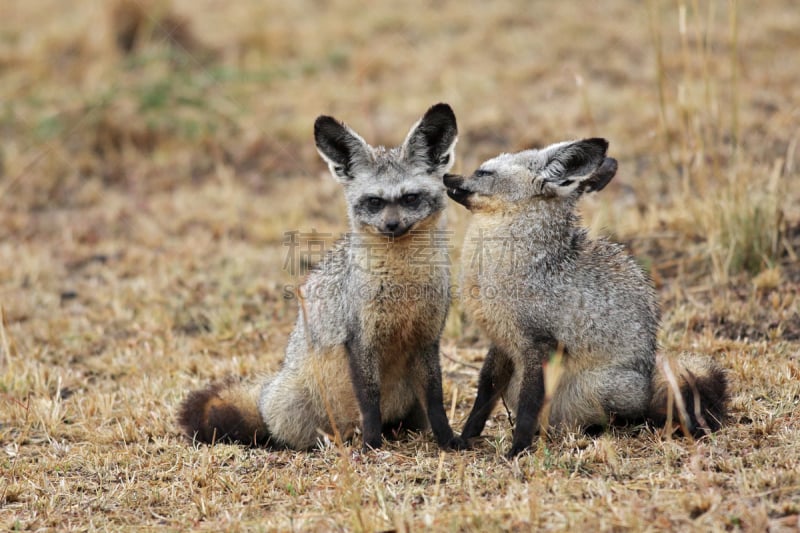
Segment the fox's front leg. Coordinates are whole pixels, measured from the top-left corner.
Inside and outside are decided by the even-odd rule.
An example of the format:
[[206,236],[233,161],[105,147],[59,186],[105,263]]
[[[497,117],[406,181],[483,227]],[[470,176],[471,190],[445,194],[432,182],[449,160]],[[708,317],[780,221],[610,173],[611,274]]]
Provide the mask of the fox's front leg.
[[479,436],[483,430],[487,420],[501,395],[505,393],[510,380],[513,368],[511,361],[506,355],[495,346],[491,346],[488,352],[479,376],[477,396],[461,435],[464,440]]
[[421,357],[416,360],[412,371],[412,379],[414,379],[417,396],[421,404],[425,407],[428,419],[438,445],[443,449],[462,449],[466,447],[465,442],[459,437],[455,436],[449,423],[444,407],[441,374],[441,368],[439,360],[439,346],[438,342],[422,350]]
[[378,449],[382,443],[382,428],[380,404],[380,384],[379,363],[377,358],[371,350],[365,348],[362,343],[356,340],[346,343],[347,352],[352,383],[362,419],[362,426],[363,444],[365,449]]
[[531,445],[543,404],[545,394],[543,372],[543,358],[547,351],[541,352],[536,349],[534,354],[526,353],[523,358],[521,371],[523,372],[521,380],[517,405],[517,419],[513,434],[512,447],[507,453],[507,458],[513,458]]

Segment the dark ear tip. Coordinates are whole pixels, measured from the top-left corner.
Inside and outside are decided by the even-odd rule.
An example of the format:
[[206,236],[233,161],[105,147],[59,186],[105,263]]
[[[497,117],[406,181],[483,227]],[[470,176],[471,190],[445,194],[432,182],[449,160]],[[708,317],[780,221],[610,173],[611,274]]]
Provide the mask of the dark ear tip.
[[609,142],[604,138],[589,138],[582,141],[582,142],[593,146],[601,150],[604,155],[609,147]]
[[429,108],[425,114],[425,118],[430,118],[436,116],[440,116],[445,119],[449,121],[455,122],[456,120],[455,114],[449,104],[445,103],[437,103]]
[[325,115],[321,115],[316,118],[314,125],[314,129],[315,133],[319,132],[321,129],[326,128],[332,126],[338,126],[340,123],[336,119],[331,116]]
[[440,103],[435,104],[429,108],[428,113],[433,112],[438,112],[445,113],[454,114],[450,105],[441,101]]
[[599,167],[587,181],[586,192],[596,192],[602,190],[614,177],[618,169],[618,164],[617,159],[606,157]]

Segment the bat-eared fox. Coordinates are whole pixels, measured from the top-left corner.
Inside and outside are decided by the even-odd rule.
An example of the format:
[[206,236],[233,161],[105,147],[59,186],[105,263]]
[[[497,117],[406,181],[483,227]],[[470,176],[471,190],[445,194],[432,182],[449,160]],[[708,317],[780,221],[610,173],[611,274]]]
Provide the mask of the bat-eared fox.
[[[180,407],[179,422],[188,436],[204,442],[229,441],[303,450],[314,447],[322,435],[338,432],[347,439],[360,427],[365,447],[378,448],[385,433],[399,429],[422,430],[430,427],[440,448],[461,448],[464,442],[452,433],[443,404],[439,343],[450,301],[447,247],[443,239],[420,238],[443,231],[446,200],[443,177],[453,164],[457,132],[456,116],[447,104],[432,106],[411,129],[401,146],[390,149],[370,146],[349,127],[329,116],[320,116],[314,124],[315,145],[336,180],[343,184],[351,230],[310,274],[299,293],[300,311],[286,348],[283,365],[275,375],[252,384],[228,380],[191,393]],[[437,262],[424,259],[432,254],[444,259]]]
[[[654,290],[648,277],[622,247],[601,239],[591,240],[580,226],[575,210],[581,194],[603,189],[617,172],[617,161],[606,156],[608,142],[600,138],[565,142],[512,154],[502,154],[481,164],[470,177],[447,175],[444,179],[450,197],[473,213],[462,253],[461,300],[467,312],[486,334],[491,344],[479,376],[477,398],[460,437],[466,440],[479,435],[500,396],[517,416],[509,457],[530,446],[536,429],[601,427],[611,423],[649,420],[664,425],[669,413],[686,413],[684,428],[695,435],[718,428],[725,414],[728,396],[726,374],[709,358],[685,354],[672,361],[656,357],[659,313]],[[557,350],[562,353],[560,377],[550,400],[546,428],[540,417],[545,399],[544,365]],[[675,409],[669,404],[674,395]]]

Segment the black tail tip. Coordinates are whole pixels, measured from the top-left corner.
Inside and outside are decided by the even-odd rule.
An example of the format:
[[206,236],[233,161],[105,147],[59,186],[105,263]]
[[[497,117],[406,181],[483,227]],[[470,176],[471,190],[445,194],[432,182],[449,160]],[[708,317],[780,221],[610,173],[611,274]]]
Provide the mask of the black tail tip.
[[220,441],[224,435],[216,433],[217,428],[210,423],[208,410],[215,403],[221,402],[219,395],[221,385],[215,384],[203,389],[194,391],[189,394],[181,404],[178,413],[178,423],[185,435],[194,441],[211,444]]
[[[698,438],[719,430],[726,421],[730,398],[729,383],[726,371],[714,362],[705,358],[686,358],[681,365],[672,367],[674,374],[673,381],[677,381],[680,389],[674,390],[663,375],[654,390],[648,417],[649,421],[657,427],[671,427],[674,431]],[[680,398],[673,397],[673,391],[680,394]]]
[[221,397],[220,392],[228,386],[223,382],[211,385],[204,389],[191,392],[181,404],[177,415],[178,423],[186,436],[194,442],[200,442],[208,444],[223,443],[236,443],[251,446],[261,446],[269,444],[269,436],[265,428],[256,428],[244,417],[242,412]]
[[[695,438],[700,438],[717,431],[723,426],[728,414],[728,406],[730,398],[728,379],[725,371],[716,366],[711,366],[702,377],[697,376],[688,371],[684,374],[685,379],[681,386],[681,395],[685,409],[682,414],[677,405],[673,405],[673,414],[675,421],[679,426],[676,431],[681,430]],[[655,420],[663,425],[667,422],[665,414],[662,420]]]
[[701,437],[709,433],[719,430],[723,424],[728,414],[728,406],[730,399],[728,379],[724,369],[713,365],[701,379],[690,374],[687,378],[686,383],[683,388],[682,393],[689,417],[689,428],[687,428],[694,437]]

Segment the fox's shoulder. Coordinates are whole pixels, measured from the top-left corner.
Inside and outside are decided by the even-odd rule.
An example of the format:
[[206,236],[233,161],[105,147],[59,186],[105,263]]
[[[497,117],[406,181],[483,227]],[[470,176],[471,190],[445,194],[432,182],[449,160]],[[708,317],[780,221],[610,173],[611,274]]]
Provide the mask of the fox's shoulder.
[[647,271],[624,245],[610,241],[604,238],[599,238],[592,240],[588,240],[583,251],[578,260],[577,272],[582,272],[585,277],[593,279],[599,278],[614,282],[614,286],[624,290],[634,287],[640,288],[639,295],[650,300],[654,300],[654,288],[650,277]]
[[630,254],[624,245],[612,241],[604,237],[600,237],[593,239],[586,237],[581,245],[586,255],[590,256],[595,260],[600,260],[612,262],[620,261],[627,262],[630,257]]
[[312,266],[307,280],[312,280],[318,278],[336,277],[346,275],[350,268],[350,256],[347,236],[342,236],[333,243],[319,262]]

